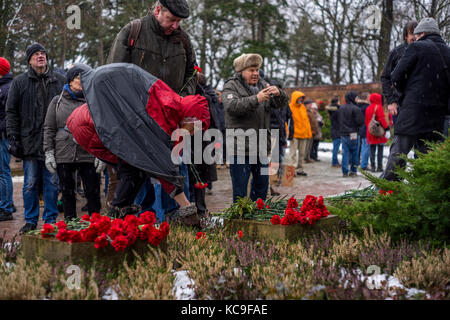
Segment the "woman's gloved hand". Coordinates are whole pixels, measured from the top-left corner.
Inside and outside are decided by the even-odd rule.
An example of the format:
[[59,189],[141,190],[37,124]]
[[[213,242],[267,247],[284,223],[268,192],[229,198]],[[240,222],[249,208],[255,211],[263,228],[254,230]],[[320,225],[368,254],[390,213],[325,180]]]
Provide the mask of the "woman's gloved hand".
[[57,165],[56,163],[54,150],[50,150],[46,152],[45,153],[45,165],[47,169],[51,174],[55,174],[56,172]]

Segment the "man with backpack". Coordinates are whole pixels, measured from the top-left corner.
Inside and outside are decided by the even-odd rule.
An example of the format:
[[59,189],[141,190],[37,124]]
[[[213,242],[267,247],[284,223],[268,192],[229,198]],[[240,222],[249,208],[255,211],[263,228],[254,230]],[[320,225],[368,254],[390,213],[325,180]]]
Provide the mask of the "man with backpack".
[[[118,63],[123,62],[135,64],[164,82],[173,90],[181,96],[195,94],[197,82],[194,76],[195,56],[189,37],[180,27],[181,20],[189,16],[189,7],[186,0],[159,0],[153,6],[149,13],[142,18],[131,21],[118,33],[110,52],[106,63]],[[115,172],[115,167],[109,166],[110,184],[115,187],[108,188],[108,200],[109,204],[113,202],[112,196],[116,193],[115,188],[124,190],[124,185],[132,180],[127,172]],[[171,210],[177,204],[162,190],[162,203],[168,203],[165,211]],[[149,198],[155,198],[153,185],[146,183],[146,190],[140,190],[147,194]],[[132,210],[139,211],[138,207]],[[118,182],[117,176],[121,176]],[[110,209],[114,211],[115,207]],[[187,168],[179,168],[183,170]]]

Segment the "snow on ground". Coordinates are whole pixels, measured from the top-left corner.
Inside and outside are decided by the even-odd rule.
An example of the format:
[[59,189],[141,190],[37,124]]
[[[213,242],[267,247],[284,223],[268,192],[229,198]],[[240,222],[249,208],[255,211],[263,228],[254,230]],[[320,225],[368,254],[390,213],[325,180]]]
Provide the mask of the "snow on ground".
[[101,298],[104,300],[119,300],[118,295],[115,290],[111,287],[108,287],[103,297]]
[[194,300],[195,298],[195,294],[194,289],[195,285],[194,281],[190,278],[187,271],[186,270],[183,270],[179,271],[173,271],[175,278],[173,289],[173,292],[175,296],[176,300]]

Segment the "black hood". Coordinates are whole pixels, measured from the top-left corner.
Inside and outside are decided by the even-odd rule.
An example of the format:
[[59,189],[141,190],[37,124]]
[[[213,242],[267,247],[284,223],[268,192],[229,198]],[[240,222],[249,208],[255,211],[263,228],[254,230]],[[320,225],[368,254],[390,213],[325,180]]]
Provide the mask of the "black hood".
[[12,73],[9,73],[5,75],[0,79],[0,85],[7,83],[13,80],[13,78]]
[[352,104],[356,105],[356,97],[358,96],[357,92],[353,91],[349,91],[349,93],[348,91],[345,97],[346,103],[347,104]]

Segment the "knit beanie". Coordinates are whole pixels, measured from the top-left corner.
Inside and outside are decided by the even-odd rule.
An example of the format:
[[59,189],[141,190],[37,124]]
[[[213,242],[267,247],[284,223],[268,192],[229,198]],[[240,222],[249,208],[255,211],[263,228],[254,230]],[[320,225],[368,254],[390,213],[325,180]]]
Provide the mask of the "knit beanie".
[[68,84],[73,81],[73,79],[83,72],[85,72],[91,70],[91,66],[90,68],[88,65],[81,63],[77,63],[73,64],[73,67],[68,70],[66,76],[67,82]]
[[438,24],[435,19],[431,18],[425,18],[423,19],[422,19],[414,30],[414,34],[428,33],[433,34],[440,34],[440,32]]
[[261,55],[257,54],[242,54],[242,55],[235,59],[233,63],[236,72],[240,72],[250,67],[255,67],[260,68],[262,64],[262,59]]
[[31,56],[35,53],[39,51],[40,51],[46,54],[47,58],[47,62],[48,61],[48,57],[47,53],[45,49],[42,45],[38,43],[35,43],[31,45],[26,49],[26,55],[27,63],[29,63]]
[[2,57],[0,57],[0,75],[3,76],[9,73],[10,71],[10,64],[8,60]]

